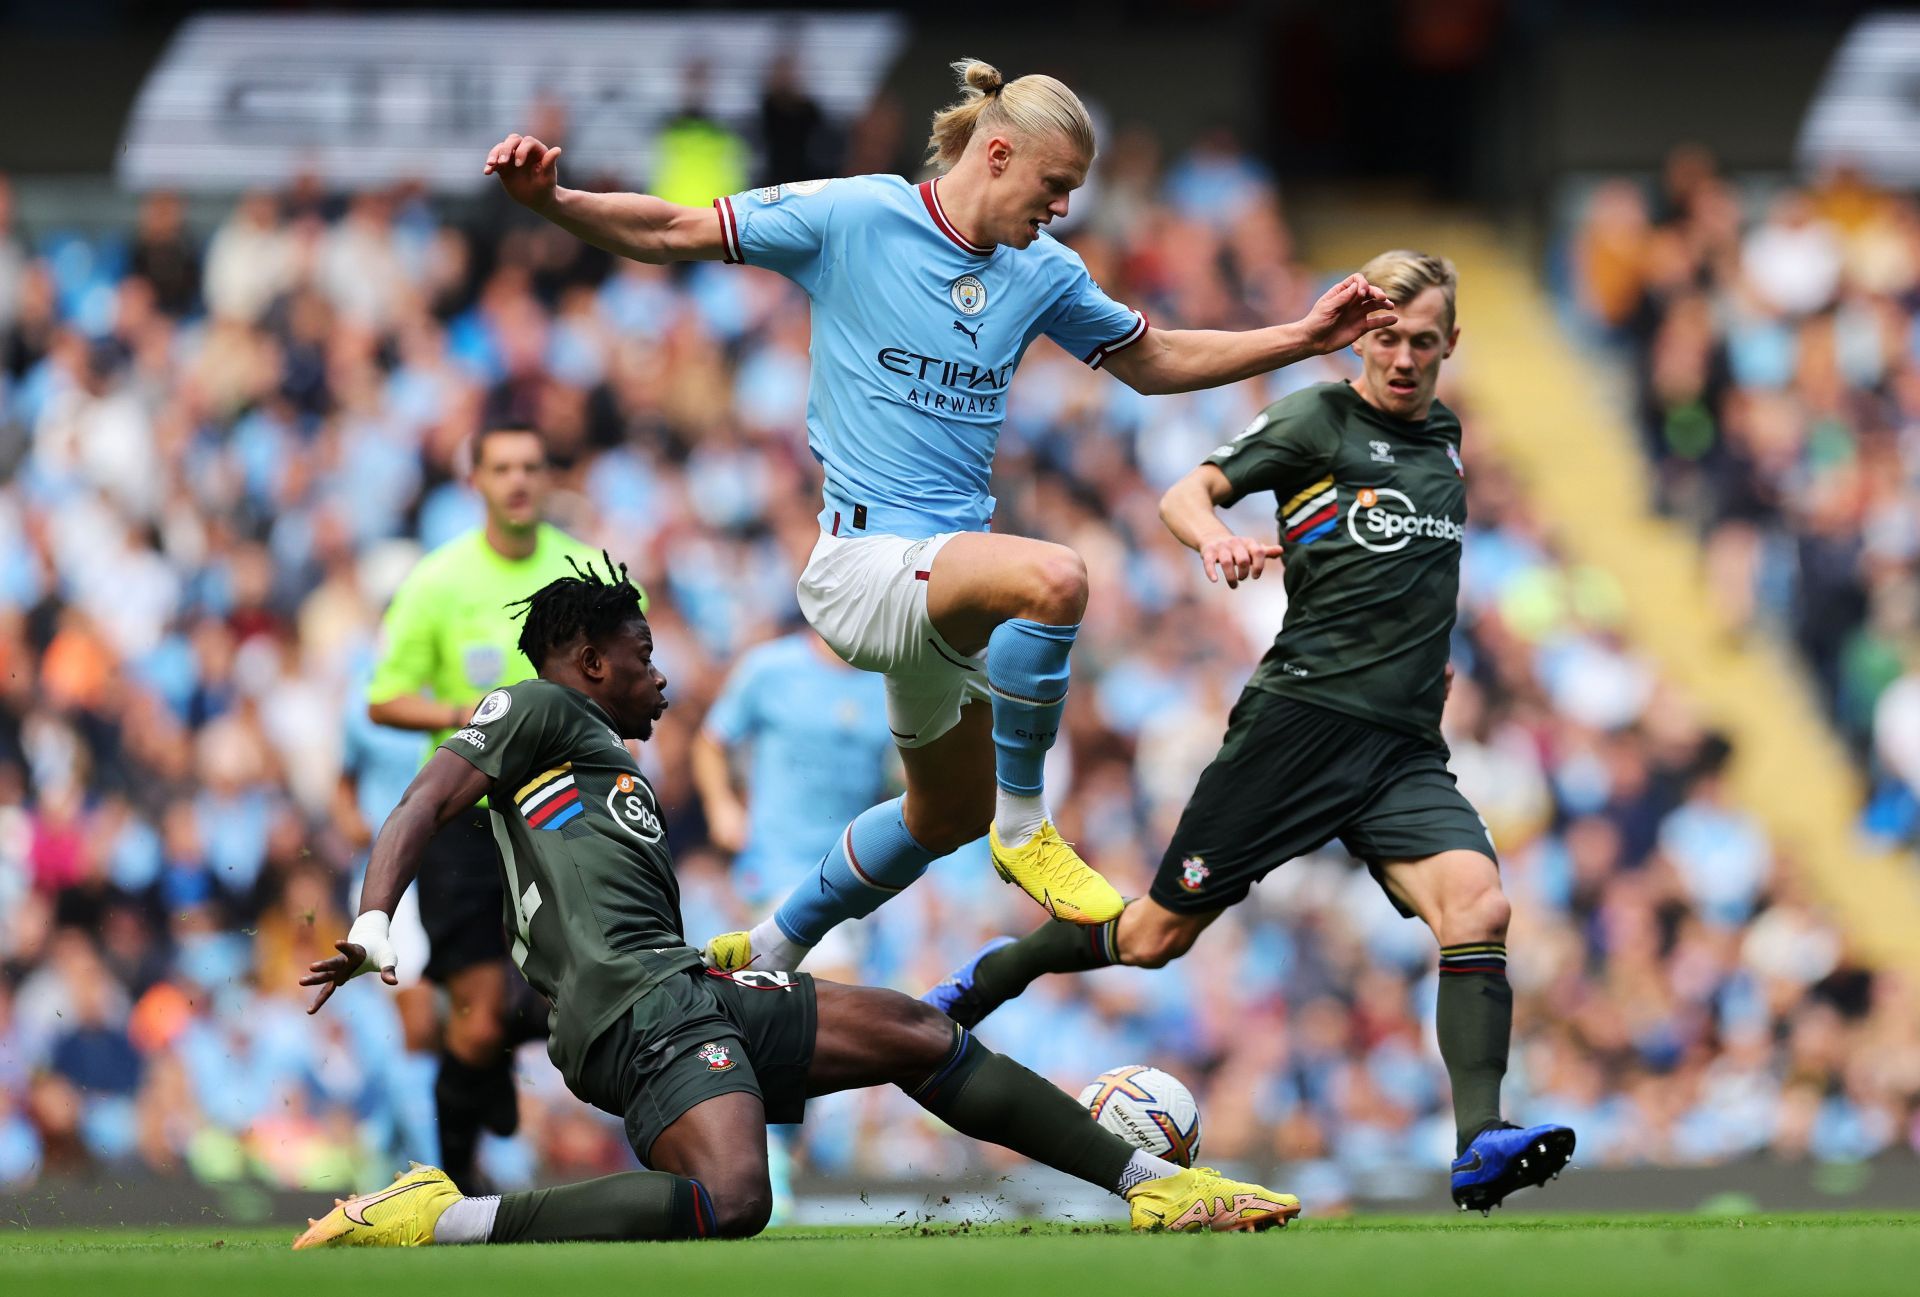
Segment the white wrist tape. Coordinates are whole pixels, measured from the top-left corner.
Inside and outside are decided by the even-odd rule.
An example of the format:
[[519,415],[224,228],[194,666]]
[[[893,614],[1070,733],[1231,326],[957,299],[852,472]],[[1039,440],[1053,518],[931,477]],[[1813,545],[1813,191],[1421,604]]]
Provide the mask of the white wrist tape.
[[362,947],[366,957],[361,967],[356,970],[356,975],[393,967],[395,963],[390,934],[390,915],[376,910],[362,913],[355,919],[347,938],[348,942]]

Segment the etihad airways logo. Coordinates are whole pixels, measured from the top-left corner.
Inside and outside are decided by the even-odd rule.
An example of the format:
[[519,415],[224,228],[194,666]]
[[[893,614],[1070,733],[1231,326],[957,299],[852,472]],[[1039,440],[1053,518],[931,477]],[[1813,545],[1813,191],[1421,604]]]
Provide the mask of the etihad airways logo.
[[971,389],[1002,389],[1009,383],[1014,367],[1011,363],[1000,366],[982,365],[964,360],[953,360],[919,354],[902,348],[888,347],[879,351],[875,357],[882,367],[896,374],[944,386]]
[[[1016,364],[994,365],[927,355],[897,347],[886,347],[876,353],[876,362],[886,371],[914,381],[904,392],[907,403],[941,414],[1001,414],[1001,400]],[[968,329],[956,321],[955,327],[966,333]],[[969,338],[977,348],[978,340],[969,333]]]
[[1347,516],[1347,528],[1352,539],[1364,548],[1381,554],[1400,551],[1415,537],[1428,537],[1459,544],[1464,541],[1464,528],[1450,518],[1421,513],[1405,493],[1389,487],[1361,488]]

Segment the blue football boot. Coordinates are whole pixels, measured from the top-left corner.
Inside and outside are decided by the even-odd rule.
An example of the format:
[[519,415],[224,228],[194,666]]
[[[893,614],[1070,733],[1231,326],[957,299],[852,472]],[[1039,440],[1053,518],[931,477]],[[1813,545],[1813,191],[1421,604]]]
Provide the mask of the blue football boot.
[[962,1027],[970,1030],[999,1006],[999,1001],[989,1001],[979,993],[975,985],[975,974],[981,960],[991,953],[1013,943],[1014,937],[1000,936],[989,941],[957,970],[925,993],[921,999],[937,1008]]
[[1484,1216],[1516,1190],[1545,1183],[1565,1169],[1575,1151],[1576,1133],[1567,1126],[1546,1124],[1524,1129],[1504,1123],[1481,1131],[1452,1165],[1451,1195],[1461,1210],[1480,1210]]

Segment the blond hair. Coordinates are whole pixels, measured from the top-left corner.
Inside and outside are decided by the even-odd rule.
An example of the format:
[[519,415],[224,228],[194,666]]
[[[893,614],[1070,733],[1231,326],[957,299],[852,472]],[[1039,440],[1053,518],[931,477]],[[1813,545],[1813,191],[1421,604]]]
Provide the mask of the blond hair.
[[1006,130],[1031,138],[1061,135],[1091,163],[1097,151],[1091,118],[1078,96],[1063,83],[1051,76],[1032,74],[1008,82],[994,66],[971,58],[951,63],[963,91],[959,100],[933,115],[927,162],[944,172],[957,163],[977,130]]
[[1396,305],[1403,307],[1428,288],[1439,288],[1443,292],[1446,309],[1446,328],[1450,333],[1454,326],[1456,313],[1457,273],[1450,259],[1404,249],[1383,252],[1370,260],[1359,270],[1369,283],[1383,290]]

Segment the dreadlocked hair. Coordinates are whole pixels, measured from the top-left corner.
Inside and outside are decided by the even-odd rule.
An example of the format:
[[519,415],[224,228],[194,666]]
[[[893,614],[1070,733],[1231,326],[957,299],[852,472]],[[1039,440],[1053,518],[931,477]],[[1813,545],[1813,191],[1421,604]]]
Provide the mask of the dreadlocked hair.
[[576,576],[556,578],[530,596],[506,606],[524,621],[517,647],[538,670],[550,653],[583,635],[592,641],[614,632],[636,618],[644,619],[644,601],[638,588],[629,581],[627,565],[617,563],[603,550],[601,555],[609,575],[604,579],[591,562],[586,566],[567,556]]

